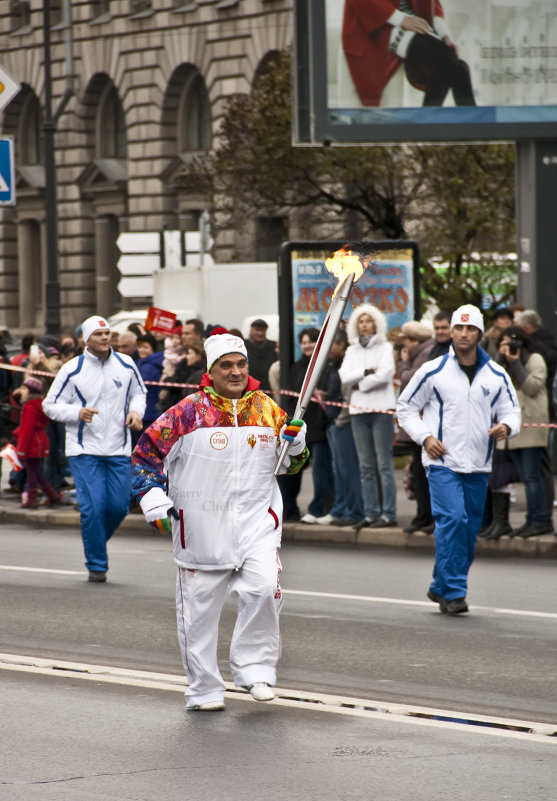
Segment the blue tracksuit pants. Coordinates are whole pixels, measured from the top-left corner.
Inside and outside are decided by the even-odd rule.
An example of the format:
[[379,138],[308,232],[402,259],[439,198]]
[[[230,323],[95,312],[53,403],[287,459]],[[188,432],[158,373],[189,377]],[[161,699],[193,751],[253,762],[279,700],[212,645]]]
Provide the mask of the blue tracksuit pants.
[[95,572],[104,572],[108,571],[107,542],[128,513],[131,493],[131,469],[129,456],[106,456],[81,455],[69,457],[70,467],[76,488],[79,508],[83,543],[87,570]]
[[489,473],[458,473],[441,466],[429,466],[427,470],[431,499],[432,514],[435,521],[435,538],[436,548],[433,578],[430,588],[432,592],[448,601],[466,597],[468,572],[474,558],[475,544],[483,516]]

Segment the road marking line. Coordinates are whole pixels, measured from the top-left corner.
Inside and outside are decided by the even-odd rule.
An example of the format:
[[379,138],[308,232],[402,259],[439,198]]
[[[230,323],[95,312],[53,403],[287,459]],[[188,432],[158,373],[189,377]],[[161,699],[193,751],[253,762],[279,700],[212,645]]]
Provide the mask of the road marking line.
[[23,572],[42,573],[64,575],[85,575],[83,570],[79,571],[59,569],[53,569],[30,567],[10,565],[0,565],[0,570]]
[[[401,723],[493,735],[557,744],[557,724],[551,724],[472,714],[462,712],[364,699],[275,688],[276,698],[273,705]],[[188,683],[184,676],[43,658],[0,652],[0,669],[28,673],[101,682],[126,686],[183,693]],[[247,691],[237,688],[232,683],[226,683],[226,698],[255,703]]]
[[[434,610],[431,601],[425,601],[345,594],[287,589],[282,588],[285,595],[290,595],[341,600],[349,600],[362,602],[421,607],[426,607]],[[479,606],[471,606],[470,610],[488,612],[498,614],[540,618],[557,620],[557,613]],[[0,565],[0,570],[61,575],[85,575],[83,571],[56,569],[39,568],[9,565]]]
[[[434,606],[431,601],[424,601],[368,596],[334,593],[330,593],[309,591],[286,589],[282,588],[285,595],[292,595],[341,600],[350,600],[362,602],[399,605],[404,605],[422,607],[429,607],[433,612]],[[474,611],[485,611],[500,614],[553,619],[557,619],[557,613],[544,612],[479,606],[471,606],[470,609]]]

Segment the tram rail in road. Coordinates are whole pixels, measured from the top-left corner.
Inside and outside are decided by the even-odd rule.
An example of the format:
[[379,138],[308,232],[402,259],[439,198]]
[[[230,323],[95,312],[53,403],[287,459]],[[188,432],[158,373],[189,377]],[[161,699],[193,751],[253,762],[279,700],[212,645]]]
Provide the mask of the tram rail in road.
[[[272,704],[277,706],[299,708],[311,712],[338,714],[405,724],[473,732],[546,743],[553,741],[557,746],[557,724],[546,723],[473,714],[462,710],[451,710],[431,708],[410,704],[401,704],[337,695],[321,694],[292,689],[275,688],[276,698]],[[0,653],[0,669],[10,671],[38,674],[58,678],[68,678],[127,686],[131,688],[144,688],[183,693],[187,684],[185,677],[179,675],[127,669],[101,665],[35,657],[28,655]],[[226,682],[225,698],[256,704],[247,691]]]

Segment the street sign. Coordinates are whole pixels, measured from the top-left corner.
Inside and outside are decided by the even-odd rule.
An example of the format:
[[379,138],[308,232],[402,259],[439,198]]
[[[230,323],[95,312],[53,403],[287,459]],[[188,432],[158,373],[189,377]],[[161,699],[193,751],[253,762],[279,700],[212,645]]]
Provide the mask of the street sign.
[[119,234],[116,244],[119,249],[123,254],[134,253],[160,253],[160,234],[157,232],[127,232]]
[[168,269],[177,269],[183,266],[183,247],[182,245],[184,233],[179,230],[165,230],[163,233],[164,247],[164,267]]
[[163,269],[171,271],[186,267],[199,268],[201,261],[205,267],[213,264],[213,260],[205,249],[202,256],[201,247],[209,248],[214,244],[206,225],[203,234],[197,231],[164,230],[160,232],[126,232],[119,234],[116,243],[121,253],[117,265],[122,277],[118,285],[119,292],[125,297],[141,297],[153,295],[153,275]]
[[153,294],[154,284],[152,276],[125,276],[118,283],[118,290],[122,296],[127,298],[138,297],[150,298]]
[[0,67],[0,112],[8,105],[21,89],[21,84],[12,77],[4,68]]
[[15,205],[15,182],[14,159],[14,142],[13,137],[0,137],[0,205]]
[[127,253],[121,256],[117,263],[118,269],[123,276],[142,276],[147,275],[152,276],[154,272],[160,268],[160,261],[158,251],[157,253],[145,254]]
[[116,243],[121,253],[117,265],[122,277],[118,284],[118,290],[124,298],[140,297],[153,297],[153,274],[160,269],[160,256],[161,238],[159,232],[126,232],[119,234]]

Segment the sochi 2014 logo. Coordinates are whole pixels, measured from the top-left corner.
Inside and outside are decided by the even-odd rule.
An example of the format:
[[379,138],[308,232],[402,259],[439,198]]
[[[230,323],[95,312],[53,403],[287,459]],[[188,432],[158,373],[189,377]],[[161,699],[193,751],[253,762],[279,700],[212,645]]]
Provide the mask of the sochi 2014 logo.
[[257,441],[254,435],[250,434],[246,439],[247,443],[251,446],[252,451],[255,446]]

